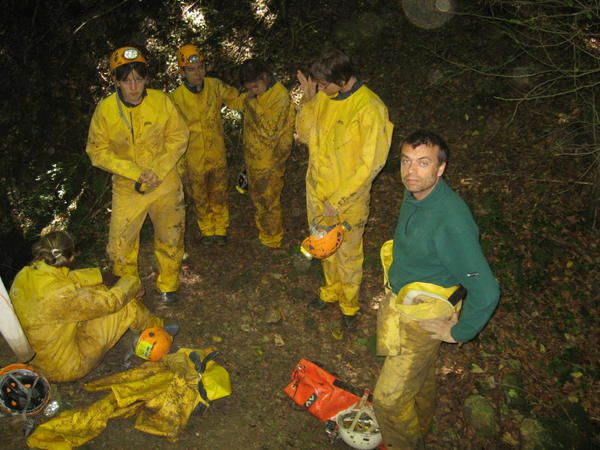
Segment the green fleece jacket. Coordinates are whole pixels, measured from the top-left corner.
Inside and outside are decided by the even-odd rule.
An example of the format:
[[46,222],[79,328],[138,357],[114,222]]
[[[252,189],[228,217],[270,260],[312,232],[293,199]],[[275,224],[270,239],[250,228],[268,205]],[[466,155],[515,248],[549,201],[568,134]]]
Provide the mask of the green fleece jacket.
[[478,228],[466,203],[447,184],[444,179],[440,179],[432,192],[424,200],[417,201],[410,192],[405,191],[399,218],[394,237],[393,262],[389,271],[389,279],[393,292],[397,293],[404,285],[413,282],[426,282],[445,287],[462,284],[468,291],[459,322],[451,329],[452,338],[461,343],[473,339],[489,320],[499,301],[499,287],[484,256],[480,245]]

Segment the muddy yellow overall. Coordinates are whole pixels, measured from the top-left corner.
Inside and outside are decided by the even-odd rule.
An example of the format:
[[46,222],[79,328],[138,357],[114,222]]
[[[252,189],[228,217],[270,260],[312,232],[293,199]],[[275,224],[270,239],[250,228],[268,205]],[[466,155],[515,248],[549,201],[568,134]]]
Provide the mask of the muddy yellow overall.
[[349,316],[355,315],[359,310],[359,292],[362,279],[363,251],[363,233],[369,214],[370,192],[373,179],[385,165],[391,141],[393,126],[389,120],[387,108],[375,93],[363,85],[349,97],[342,100],[335,100],[320,92],[309,101],[302,105],[296,120],[296,130],[300,141],[306,143],[309,149],[309,161],[306,179],[307,211],[309,225],[322,215],[325,200],[338,210],[340,221],[347,221],[352,227],[351,231],[345,233],[343,242],[337,252],[322,262],[326,285],[320,288],[320,299],[326,302],[338,302],[342,313]]
[[[154,252],[158,266],[157,288],[162,292],[176,291],[179,285],[179,275],[184,251],[183,246],[185,219],[185,209],[182,184],[177,169],[177,163],[186,150],[189,132],[183,118],[166,94],[149,88],[142,103],[134,107],[128,107],[113,94],[100,102],[92,118],[86,150],[93,165],[113,174],[113,191],[111,219],[107,249],[114,273],[119,276],[128,275],[138,276],[139,234],[146,217],[150,216],[154,232]],[[136,191],[136,182],[144,170],[151,170],[159,177],[160,185],[155,189],[143,194]]]
[[282,245],[283,233],[281,197],[284,181],[285,164],[290,153],[292,144],[295,115],[295,108],[286,89],[281,83],[277,82],[259,97],[247,98],[244,103],[244,154],[249,184],[249,192],[255,208],[255,222],[259,232],[259,239],[265,246],[278,248]]
[[378,312],[377,337],[377,354],[386,358],[374,390],[374,409],[387,448],[407,450],[418,448],[430,428],[435,411],[436,388],[435,367],[438,352],[441,341],[432,339],[430,334],[419,326],[419,320],[449,318],[460,309],[460,303],[455,307],[447,300],[457,287],[444,288],[433,284],[416,282],[406,285],[395,295],[387,286],[387,272],[392,262],[392,240],[383,245],[381,253],[386,289],[386,296]]
[[227,165],[221,110],[224,105],[234,109],[241,109],[242,98],[236,89],[215,78],[206,77],[201,91],[196,93],[189,90],[185,85],[181,85],[171,93],[171,97],[183,115],[190,130],[190,141],[183,163],[180,167],[188,194],[193,200],[199,229],[204,236],[226,236],[229,224]]
[[110,289],[103,285],[101,273],[98,269],[69,270],[65,267],[53,267],[42,261],[37,261],[21,270],[13,282],[10,293],[17,316],[36,355],[31,363],[42,370],[43,374],[51,381],[71,381],[83,377],[98,365],[104,356],[130,328],[138,332],[150,326],[162,326],[162,320],[152,315],[134,296],[141,285],[138,278],[131,276],[124,276]]

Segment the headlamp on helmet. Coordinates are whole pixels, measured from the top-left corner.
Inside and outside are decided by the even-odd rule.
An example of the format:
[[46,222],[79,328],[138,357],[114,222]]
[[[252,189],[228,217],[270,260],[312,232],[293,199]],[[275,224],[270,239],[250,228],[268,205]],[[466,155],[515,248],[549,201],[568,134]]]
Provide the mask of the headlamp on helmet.
[[142,332],[135,345],[134,351],[136,355],[143,359],[154,362],[158,361],[169,352],[174,338],[164,329],[160,327],[151,327]]
[[147,64],[147,60],[145,58],[142,54],[141,51],[134,47],[121,47],[113,52],[111,56],[109,61],[111,73],[117,68],[123,65],[136,62]]
[[324,226],[321,222],[324,217],[320,216],[310,227],[311,234],[301,244],[300,249],[303,255],[309,259],[323,259],[328,257],[335,253],[340,246],[343,240],[344,233],[352,228],[348,222],[339,222],[330,226]]
[[179,67],[182,68],[187,67],[199,62],[203,62],[204,58],[197,47],[191,44],[186,44],[181,47],[177,52],[177,62]]

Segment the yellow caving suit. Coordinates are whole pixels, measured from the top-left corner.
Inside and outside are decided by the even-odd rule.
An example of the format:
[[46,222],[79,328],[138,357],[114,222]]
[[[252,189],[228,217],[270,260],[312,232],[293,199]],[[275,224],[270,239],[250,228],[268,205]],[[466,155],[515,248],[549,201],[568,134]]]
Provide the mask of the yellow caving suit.
[[[90,126],[86,151],[93,165],[113,174],[112,197],[112,210],[108,245],[107,249],[115,274],[119,276],[130,275],[138,276],[139,233],[148,214],[153,224],[154,236],[154,251],[159,271],[157,286],[161,292],[175,292],[179,285],[179,276],[184,250],[183,244],[185,221],[185,209],[182,184],[176,166],[186,149],[189,133],[183,118],[165,93],[147,88],[147,94],[139,105],[130,108],[120,100],[116,92],[100,102],[95,110]],[[155,189],[142,195],[135,190],[135,183],[146,168],[152,170],[162,183]]]
[[388,286],[387,274],[392,262],[393,241],[388,241],[382,246],[381,254],[386,290],[386,296],[378,312],[377,337],[377,354],[386,358],[374,391],[374,405],[378,423],[388,431],[385,437],[386,446],[391,449],[411,450],[418,448],[431,426],[436,407],[435,401],[436,395],[435,365],[441,340],[432,339],[430,333],[421,328],[418,320],[439,319],[448,319],[456,312],[460,310],[461,302],[454,306],[447,300],[459,286],[446,288],[430,283],[414,282],[405,286],[395,295]]
[[113,347],[129,328],[139,331],[152,326],[162,326],[162,320],[152,315],[134,296],[141,285],[136,277],[124,276],[110,289],[103,285],[100,269],[69,270],[65,267],[53,267],[42,261],[37,261],[21,270],[17,275],[11,288],[10,294],[17,316],[36,355],[31,364],[41,369],[44,375],[51,381],[71,381],[83,377],[98,365],[107,351]]
[[193,198],[199,230],[205,236],[226,236],[229,222],[226,149],[225,148],[221,110],[224,104],[233,109],[241,109],[243,100],[236,89],[215,78],[206,77],[201,92],[192,92],[186,85],[181,85],[171,93],[171,97],[183,115],[190,130],[189,146],[182,165],[187,192]]
[[321,215],[326,199],[338,211],[340,220],[348,222],[353,228],[346,232],[340,248],[329,258],[322,260],[325,279],[325,284],[320,290],[320,299],[326,302],[338,301],[342,313],[351,317],[359,311],[359,292],[362,279],[363,251],[362,239],[369,212],[370,192],[373,179],[385,165],[392,137],[393,124],[389,121],[387,108],[375,93],[363,84],[348,97],[342,100],[331,98],[320,92],[309,101],[302,105],[296,120],[296,130],[300,141],[309,144],[309,162],[306,179],[308,223],[312,223]]
[[[135,428],[143,432],[164,437],[173,443],[177,440],[179,432],[184,428],[195,408],[201,403],[208,407],[208,402],[230,395],[231,389],[229,375],[225,369],[214,361],[209,361],[204,372],[200,375],[188,355],[195,350],[203,359],[208,351],[183,348],[172,354],[166,355],[161,361],[145,363],[139,367],[85,384],[85,389],[92,392],[107,391],[108,395],[84,409],[63,411],[55,418],[38,426],[27,440],[28,447],[56,450],[68,450],[82,445],[98,436],[106,427],[109,419],[130,417],[136,414]],[[207,401],[201,395],[198,388],[200,381],[206,394]]]
[[244,104],[244,153],[249,185],[249,192],[256,210],[255,215],[255,222],[259,232],[259,239],[265,246],[277,248],[281,246],[283,235],[283,229],[281,203],[281,195],[286,162],[291,150],[292,145],[295,116],[295,108],[286,89],[281,83],[277,82],[259,97],[246,98]]

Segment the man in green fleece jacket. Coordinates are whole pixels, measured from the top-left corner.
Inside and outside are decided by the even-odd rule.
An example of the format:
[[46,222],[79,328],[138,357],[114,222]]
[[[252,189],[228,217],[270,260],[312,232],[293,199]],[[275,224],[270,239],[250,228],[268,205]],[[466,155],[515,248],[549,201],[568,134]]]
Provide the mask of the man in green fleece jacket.
[[[407,137],[401,147],[401,175],[405,190],[404,197],[393,241],[384,244],[382,250],[387,296],[378,311],[377,353],[387,357],[374,390],[374,408],[387,449],[413,449],[423,445],[423,440],[430,427],[435,410],[435,364],[440,342],[454,343],[469,341],[477,335],[489,320],[499,301],[499,287],[480,248],[478,228],[466,203],[448,186],[443,178],[449,151],[446,142],[434,132],[420,130]],[[467,290],[467,298],[462,302],[454,300],[461,285]]]

